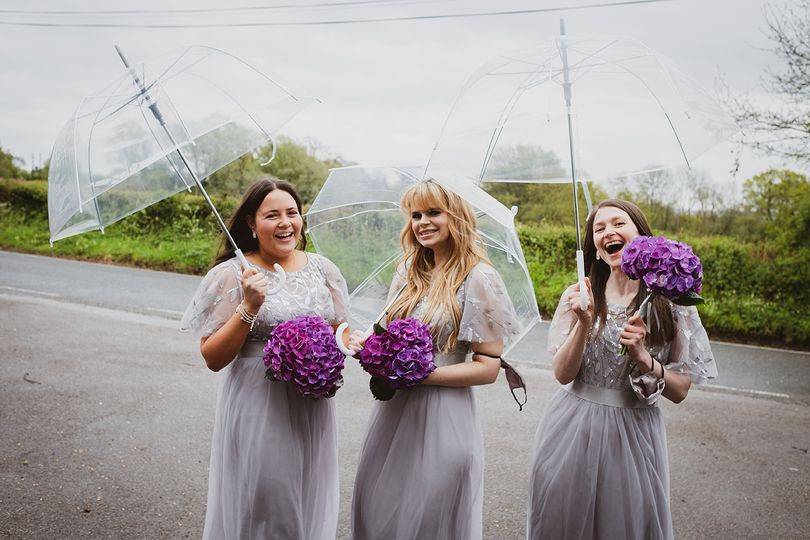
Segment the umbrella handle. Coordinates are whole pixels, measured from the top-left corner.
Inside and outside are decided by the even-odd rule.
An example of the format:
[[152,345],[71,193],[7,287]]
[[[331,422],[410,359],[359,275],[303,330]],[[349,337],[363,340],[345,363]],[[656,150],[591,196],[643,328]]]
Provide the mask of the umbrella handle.
[[577,271],[579,287],[579,296],[580,308],[585,311],[589,305],[589,298],[585,284],[584,259],[584,254],[582,250],[577,250],[576,255]]
[[286,282],[286,272],[280,264],[274,263],[274,268],[278,276],[278,280],[275,286],[267,289],[266,295],[273,295],[277,293],[283,289]]
[[[273,295],[279,292],[284,286],[286,282],[286,273],[281,264],[275,263],[274,268],[278,276],[278,280],[276,284],[266,290],[266,296]],[[235,249],[235,255],[244,269],[250,267],[251,265],[246,258],[240,249]]]
[[[357,353],[344,345],[342,337],[348,326],[348,322],[342,322],[337,328],[335,332],[335,337],[337,345],[340,350],[344,355],[354,357]],[[364,334],[365,338],[369,337],[373,332],[373,328],[369,328]]]

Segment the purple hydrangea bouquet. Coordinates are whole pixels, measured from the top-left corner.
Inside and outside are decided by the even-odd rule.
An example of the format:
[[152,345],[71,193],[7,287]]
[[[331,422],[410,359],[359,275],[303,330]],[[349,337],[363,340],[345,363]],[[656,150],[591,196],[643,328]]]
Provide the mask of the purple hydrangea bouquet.
[[392,398],[397,390],[413,386],[424,380],[436,367],[433,361],[433,344],[429,326],[414,318],[392,320],[385,329],[378,325],[374,327],[375,333],[366,340],[364,348],[359,352],[359,361],[364,370],[371,375],[370,388],[375,398],[385,401]]
[[[662,295],[677,305],[695,305],[703,303],[704,299],[698,294],[701,292],[703,275],[701,262],[688,244],[670,240],[662,236],[658,237],[638,236],[625,247],[622,256],[621,269],[629,278],[642,280],[650,291],[639,307],[639,312],[644,313],[644,309],[654,294]],[[626,354],[626,347],[622,346],[620,354]]]
[[290,382],[302,395],[316,399],[333,397],[343,383],[342,373],[345,357],[336,346],[333,328],[320,316],[300,316],[280,324],[273,330],[264,350],[263,360],[267,368],[265,378],[275,381]]

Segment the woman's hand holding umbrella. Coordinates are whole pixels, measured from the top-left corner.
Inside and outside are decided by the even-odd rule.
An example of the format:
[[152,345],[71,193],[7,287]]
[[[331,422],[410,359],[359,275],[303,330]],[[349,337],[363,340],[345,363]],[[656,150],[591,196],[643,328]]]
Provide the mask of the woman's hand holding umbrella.
[[[586,328],[590,328],[593,323],[594,317],[594,301],[589,278],[585,277],[583,281],[575,283],[571,288],[571,292],[567,295],[567,299],[572,310],[580,323]],[[587,302],[582,302],[584,296]],[[582,288],[584,283],[584,295]]]
[[264,274],[253,267],[249,266],[242,272],[242,285],[245,308],[252,314],[257,314],[265,300],[268,285],[268,281]]

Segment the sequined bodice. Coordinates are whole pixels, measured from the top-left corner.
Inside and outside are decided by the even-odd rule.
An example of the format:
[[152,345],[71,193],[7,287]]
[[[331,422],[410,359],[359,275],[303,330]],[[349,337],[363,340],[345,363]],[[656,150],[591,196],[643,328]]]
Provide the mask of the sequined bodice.
[[[283,289],[274,295],[267,296],[259,312],[257,321],[248,336],[247,341],[266,341],[275,327],[282,322],[303,315],[315,315],[323,317],[327,321],[334,322],[336,318],[334,305],[332,296],[326,284],[325,278],[316,258],[310,255],[309,261],[306,266],[295,272],[287,272],[285,285]],[[278,279],[274,271],[259,269],[268,276],[271,287]]]
[[[444,353],[436,352],[440,345],[448,339],[453,328],[452,324],[449,320],[449,316],[441,317],[441,320],[448,322],[443,323],[435,335],[434,342],[434,363],[438,367],[456,364],[465,362],[468,354],[472,348],[469,342],[457,342],[457,346],[452,350]],[[415,307],[413,316],[422,320],[427,307],[427,303],[424,298]],[[456,294],[456,300],[463,306],[464,290],[465,286],[463,283]]]
[[[589,339],[586,344],[580,369],[576,379],[587,384],[595,386],[628,391],[632,391],[628,375],[637,376],[638,372],[634,364],[627,355],[619,355],[620,348],[619,337],[621,330],[625,325],[631,314],[622,306],[609,305],[604,326],[600,334],[594,339]],[[649,353],[656,359],[665,362],[669,351],[669,343],[662,346],[648,348]],[[598,320],[594,327],[599,327]]]

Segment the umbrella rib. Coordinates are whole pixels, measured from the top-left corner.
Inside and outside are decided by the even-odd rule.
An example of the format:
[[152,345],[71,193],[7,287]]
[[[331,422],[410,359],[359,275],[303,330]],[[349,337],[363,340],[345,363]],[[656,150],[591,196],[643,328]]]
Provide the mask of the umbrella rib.
[[219,85],[205,77],[198,74],[191,73],[191,77],[196,77],[207,82],[223,94],[245,113],[261,132],[267,139],[272,141],[272,137],[256,119],[253,114],[243,107],[232,95]]
[[[553,78],[551,74],[548,74],[539,80],[529,84],[531,77],[537,73],[544,65],[538,65],[536,70],[527,75],[522,84],[518,85],[510,98],[504,106],[493,134],[488,145],[479,175],[479,180],[483,179],[488,166],[506,123],[507,119],[519,100],[519,98],[525,91]],[[575,66],[579,65],[583,62],[589,59],[597,56],[597,54],[614,45],[618,40],[614,40],[588,56],[580,60]]]
[[368,204],[381,203],[395,205],[396,208],[381,209],[373,210],[366,210],[369,211],[378,211],[385,210],[389,211],[394,210],[398,210],[401,208],[398,204],[388,200],[368,200],[364,201],[360,201],[330,206],[326,208],[318,210],[310,210],[304,215],[307,217],[323,212],[363,204]]
[[370,272],[369,276],[364,279],[354,290],[350,295],[350,298],[354,296],[356,292],[360,290],[368,283],[374,278],[381,273],[384,268],[389,264],[402,256],[402,251],[397,252],[389,256],[373,270]]
[[308,227],[308,232],[312,233],[311,232],[316,229],[323,226],[336,222],[341,221],[355,217],[363,214],[375,212],[384,212],[399,211],[399,207],[395,209],[385,209],[363,210],[347,216],[342,216],[338,218],[327,220],[312,226]]
[[656,94],[652,90],[643,78],[640,77],[635,73],[624,66],[615,62],[616,61],[605,60],[606,63],[617,66],[621,70],[635,78],[639,81],[656,103],[669,124],[676,141],[686,162],[687,167],[691,168],[690,162],[685,149],[667,111]]

